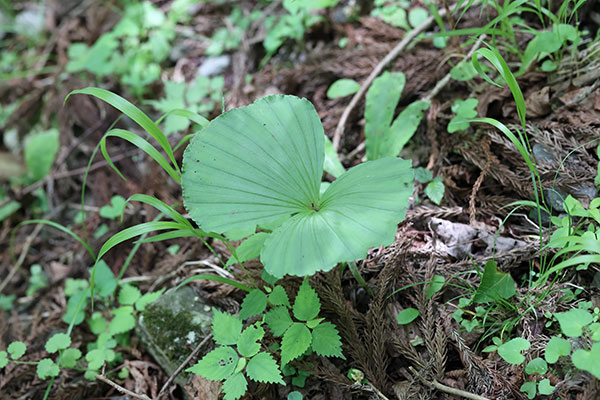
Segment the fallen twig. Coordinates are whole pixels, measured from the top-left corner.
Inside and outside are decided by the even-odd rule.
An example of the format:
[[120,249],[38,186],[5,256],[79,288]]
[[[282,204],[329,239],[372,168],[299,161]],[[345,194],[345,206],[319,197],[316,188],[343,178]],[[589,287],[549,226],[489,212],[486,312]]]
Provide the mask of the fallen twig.
[[453,388],[440,383],[435,380],[429,381],[425,379],[411,366],[409,368],[412,373],[423,383],[428,386],[440,391],[453,395],[460,396],[467,399],[476,400],[489,400],[488,398],[475,394],[459,389]]
[[169,386],[182,370],[200,350],[207,341],[212,337],[212,333],[203,339],[183,362],[168,379],[161,389],[156,399],[159,400],[165,393]]
[[95,378],[111,386],[120,392],[126,395],[137,399],[144,400],[152,400],[152,399],[145,395],[143,395],[137,394],[125,388],[110,380],[102,375],[95,375]]

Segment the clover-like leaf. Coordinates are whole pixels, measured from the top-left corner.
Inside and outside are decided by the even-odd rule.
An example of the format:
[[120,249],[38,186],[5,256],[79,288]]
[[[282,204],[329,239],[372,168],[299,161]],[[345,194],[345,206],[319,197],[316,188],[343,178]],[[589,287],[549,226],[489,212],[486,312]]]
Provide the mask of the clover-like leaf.
[[272,309],[265,314],[264,319],[265,322],[273,334],[274,336],[278,337],[283,335],[293,322],[290,316],[289,312],[287,308],[283,306],[279,306]]
[[225,380],[222,386],[222,389],[224,393],[224,400],[236,400],[243,396],[246,392],[247,388],[247,381],[243,374],[240,372],[231,376]]
[[553,393],[555,388],[555,387],[550,384],[550,379],[546,378],[540,381],[538,385],[538,390],[541,395],[549,395]]
[[127,284],[122,286],[119,292],[118,299],[119,304],[124,305],[134,305],[137,300],[141,297],[141,291],[137,288],[131,285]]
[[113,310],[114,317],[109,324],[109,332],[113,335],[127,332],[135,328],[135,319],[133,315],[133,306],[124,306],[117,309]]
[[498,347],[498,354],[507,362],[511,364],[522,364],[526,358],[521,354],[521,352],[530,348],[530,342],[523,338],[514,338]]
[[146,307],[147,306],[155,301],[163,294],[166,289],[167,288],[164,288],[160,290],[159,291],[147,293],[143,295],[135,302],[135,306],[136,310],[140,311],[144,311]]
[[310,285],[307,278],[305,279],[300,287],[294,302],[293,309],[294,316],[301,321],[308,321],[313,319],[318,315],[321,306],[320,301],[316,292]]
[[126,203],[126,199],[119,195],[116,195],[111,198],[110,204],[106,205],[101,208],[99,213],[102,217],[110,219],[116,219],[120,217],[123,209]]
[[260,314],[266,309],[267,303],[267,296],[262,290],[258,289],[254,289],[247,294],[242,302],[241,307],[239,314],[239,318],[243,320],[247,319]]
[[27,347],[24,343],[19,341],[14,341],[16,342],[12,342],[8,347],[7,350],[13,360],[17,360],[23,356],[25,354]]
[[568,340],[558,337],[552,337],[546,346],[545,353],[545,358],[548,363],[553,364],[557,362],[560,356],[568,356],[571,352],[572,345]]
[[238,318],[230,314],[222,312],[213,307],[213,315],[212,332],[216,343],[222,345],[233,345],[237,343],[242,331],[242,321]]
[[302,323],[293,323],[287,330],[284,335],[281,344],[281,361],[282,365],[286,364],[302,355],[309,347],[311,345],[312,337],[310,330]]
[[246,373],[249,378],[257,382],[285,384],[278,366],[276,362],[270,354],[265,352],[260,352],[253,357],[248,363],[246,369]]
[[276,285],[272,290],[268,297],[269,303],[274,306],[284,306],[289,308],[291,307],[290,303],[289,298],[284,288],[280,285]]
[[313,330],[312,335],[312,349],[319,355],[327,357],[337,357],[345,359],[342,352],[342,346],[339,334],[335,326],[329,322],[318,324]]
[[238,363],[239,357],[233,348],[226,346],[221,346],[213,350],[207,354],[196,364],[186,370],[202,376],[207,379],[215,381],[226,379],[232,375],[236,369]]
[[258,327],[251,325],[244,330],[241,335],[238,341],[237,346],[238,351],[242,356],[247,357],[251,357],[255,355],[260,349],[260,345],[259,341],[264,337],[265,332],[262,327]]
[[82,356],[81,351],[75,348],[67,348],[62,354],[60,361],[60,366],[64,367],[71,368],[75,366],[77,362],[81,357]]
[[54,353],[61,350],[68,348],[71,344],[71,340],[70,336],[64,333],[57,333],[52,336],[46,343],[45,348],[48,353]]
[[537,386],[535,381],[529,381],[527,382],[526,382],[520,387],[520,391],[526,393],[528,399],[530,399],[530,400],[535,398]]
[[44,380],[49,377],[54,377],[58,376],[60,372],[60,368],[56,365],[54,361],[48,358],[43,358],[45,359],[40,360],[38,364],[36,369],[37,375],[40,379]]
[[560,324],[561,330],[567,337],[581,337],[584,327],[593,322],[593,317],[591,313],[585,310],[574,308],[566,312],[557,313],[553,314]]
[[182,182],[184,203],[192,218],[203,230],[220,233],[248,229],[284,218],[284,222],[272,232],[265,241],[260,257],[268,273],[276,277],[282,277],[286,274],[304,276],[331,269],[338,263],[363,258],[370,247],[392,244],[396,231],[397,223],[404,218],[409,197],[412,193],[412,170],[409,161],[396,158],[383,159],[359,165],[344,173],[320,196],[320,187],[324,158],[323,128],[314,107],[307,101],[291,96],[268,96],[248,106],[228,111],[216,118],[198,134],[193,137],[184,154]]
[[581,370],[587,371],[593,375],[598,379],[600,379],[600,363],[597,361],[600,360],[600,342],[595,342],[592,346],[591,350],[587,351],[583,349],[578,349],[573,352],[572,357],[572,361],[574,366]]

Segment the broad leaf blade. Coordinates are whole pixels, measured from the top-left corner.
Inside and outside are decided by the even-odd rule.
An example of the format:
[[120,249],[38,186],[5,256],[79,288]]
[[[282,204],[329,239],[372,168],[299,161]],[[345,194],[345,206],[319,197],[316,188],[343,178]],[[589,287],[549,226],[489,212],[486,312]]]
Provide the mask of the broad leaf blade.
[[405,77],[403,73],[399,72],[384,72],[381,76],[376,79],[368,90],[366,98],[365,117],[366,123],[365,128],[367,159],[374,160],[385,156],[388,138],[387,137],[394,114],[394,112],[405,84]]
[[502,299],[507,299],[516,294],[516,286],[515,282],[509,273],[505,273],[498,270],[496,264],[493,260],[489,260],[486,264],[479,288],[473,299],[477,303],[485,303]]
[[318,211],[308,210],[297,214],[276,229],[267,239],[261,253],[261,259],[268,273],[277,277],[282,277],[286,274],[301,276],[310,275],[320,270],[327,271],[333,268],[337,263],[364,258],[369,248],[393,243],[397,228],[397,223],[404,218],[409,197],[412,193],[412,185],[413,173],[410,161],[394,158],[385,158],[356,166],[332,183],[323,196]]
[[221,233],[237,229],[244,229],[310,208],[319,198],[319,188],[323,167],[324,150],[323,129],[315,109],[309,101],[290,96],[277,95],[263,98],[248,106],[228,111],[215,119],[204,129],[192,139],[184,154],[183,193],[184,203],[192,218],[202,229]]

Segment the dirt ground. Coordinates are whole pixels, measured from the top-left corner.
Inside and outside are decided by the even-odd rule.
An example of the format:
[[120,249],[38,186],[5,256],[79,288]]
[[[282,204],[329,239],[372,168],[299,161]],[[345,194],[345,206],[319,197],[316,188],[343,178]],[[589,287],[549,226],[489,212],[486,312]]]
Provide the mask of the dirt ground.
[[[530,171],[513,144],[501,132],[483,124],[474,124],[464,133],[447,133],[453,100],[476,97],[478,115],[496,118],[509,126],[519,124],[515,104],[508,88],[494,88],[478,77],[466,83],[452,80],[432,99],[432,104],[411,142],[400,155],[443,179],[446,188],[441,207],[431,203],[423,194],[424,185],[416,183],[415,198],[392,246],[374,249],[357,265],[370,290],[361,286],[349,270],[319,274],[310,280],[322,299],[324,313],[340,330],[346,359],[312,360],[311,373],[302,392],[307,399],[364,399],[377,397],[367,385],[355,385],[345,376],[349,368],[359,368],[370,382],[389,399],[459,399],[430,385],[434,381],[493,399],[526,399],[519,388],[527,378],[522,367],[505,363],[496,352],[481,353],[490,342],[482,330],[464,331],[452,317],[464,287],[477,287],[480,278],[474,269],[495,258],[500,270],[510,273],[520,288],[517,298],[526,296],[529,270],[539,268],[539,231],[526,209],[509,215],[508,203],[533,197]],[[0,350],[15,339],[27,343],[26,361],[47,357],[43,344],[51,334],[67,329],[62,319],[66,306],[64,283],[67,278],[87,278],[92,260],[86,250],[69,236],[36,223],[15,228],[31,218],[46,218],[71,227],[76,234],[93,233],[104,222],[110,228],[100,237],[89,236],[93,248],[98,249],[106,239],[123,228],[155,219],[157,211],[142,204],[129,205],[123,222],[102,220],[97,211],[116,193],[126,198],[138,192],[154,196],[168,204],[181,203],[180,187],[169,183],[166,173],[134,147],[120,140],[108,140],[108,151],[128,181],[121,180],[98,153],[87,178],[85,227],[72,222],[79,210],[84,168],[101,136],[118,119],[118,111],[92,97],[79,96],[62,105],[69,91],[98,84],[84,75],[65,73],[68,44],[77,41],[93,42],[119,19],[108,1],[85,1],[72,9],[64,1],[47,1],[50,38],[36,53],[45,57],[44,64],[28,76],[0,81],[0,104],[23,100],[1,130],[15,129],[23,136],[32,121],[58,120],[61,146],[53,169],[43,180],[26,186],[2,184],[23,207],[0,225],[0,292],[17,297],[12,310],[0,310]],[[329,99],[325,92],[334,81],[346,77],[363,83],[376,66],[403,38],[404,32],[364,13],[355,21],[335,22],[330,9],[322,23],[312,26],[303,43],[288,42],[263,68],[258,67],[264,55],[260,42],[265,30],[259,21],[245,32],[240,48],[231,52],[231,65],[224,71],[226,109],[243,106],[267,94],[284,93],[308,98],[314,105],[331,139],[350,98]],[[598,164],[595,139],[600,138],[600,88],[597,75],[585,73],[599,69],[598,46],[565,58],[556,71],[545,73],[532,69],[518,79],[528,105],[528,133],[531,144],[547,150],[551,157],[539,162],[543,186],[574,194],[585,204],[591,200],[577,191],[583,184],[593,188]],[[176,287],[198,267],[184,262],[211,259],[211,254],[201,242],[185,238],[141,245],[123,277],[138,278],[141,291]],[[438,50],[429,39],[419,41],[390,63],[388,69],[405,73],[406,83],[398,109],[428,94],[469,48],[457,48],[463,37]],[[565,311],[559,289],[584,288],[583,297],[599,306],[598,289],[591,286],[595,269],[563,275],[533,313],[517,300],[513,301],[522,315],[512,333],[532,342],[527,356],[536,357],[549,341],[543,312]],[[119,349],[130,375],[118,383],[133,392],[155,396],[169,377],[134,335],[129,345]],[[50,391],[50,399],[129,399],[107,384],[85,380],[81,371],[63,370]],[[0,399],[42,399],[48,383],[37,378],[34,365],[10,365],[0,372]],[[338,151],[346,169],[360,163],[364,156],[364,97],[349,115]],[[161,77],[190,79],[205,59],[206,42],[179,37],[175,42],[185,47],[178,59],[165,62]],[[599,399],[600,383],[589,374],[577,372],[549,378],[557,390],[553,399]],[[198,280],[190,285],[212,305],[236,312],[244,294],[224,284]],[[189,25],[198,35],[211,35],[231,12],[231,5],[199,4]],[[281,399],[289,393],[291,387],[255,385],[249,388],[248,399]],[[40,263],[49,279],[48,286],[27,297],[29,266]],[[134,244],[130,241],[112,250],[103,258],[117,274]],[[419,282],[430,281],[435,274],[455,283],[429,299]],[[420,322],[404,326],[395,323],[398,311],[409,306],[420,310]],[[82,347],[94,337],[84,324],[73,329],[72,342]],[[480,24],[478,8],[467,12],[457,27],[468,28]],[[48,207],[43,216],[36,212],[36,191],[41,187],[47,195]],[[123,94],[118,81],[106,76],[101,83],[104,88]],[[582,11],[581,24],[594,33],[599,24]],[[199,399],[217,398],[197,381],[194,388]],[[173,386],[165,398],[184,399],[183,389]],[[249,261],[246,268],[259,277],[261,264]],[[498,233],[503,245],[495,248],[488,238]],[[150,91],[156,98],[163,90],[159,80]],[[215,249],[228,258],[226,247],[214,242]],[[467,234],[468,250],[456,245]],[[241,8],[252,9],[253,1],[241,1]],[[183,132],[168,137],[175,145]],[[344,49],[337,45],[340,38],[348,38]],[[132,127],[129,121],[119,120],[117,126]],[[212,109],[211,118],[220,113],[220,104]],[[173,244],[180,246],[174,254],[167,249]],[[286,284],[297,288],[299,280],[290,280]],[[11,257],[10,236],[16,234]],[[169,1],[157,1],[158,6],[167,7]],[[131,99],[152,114],[152,109]],[[175,154],[180,161],[183,149]],[[519,37],[526,44],[527,34]]]

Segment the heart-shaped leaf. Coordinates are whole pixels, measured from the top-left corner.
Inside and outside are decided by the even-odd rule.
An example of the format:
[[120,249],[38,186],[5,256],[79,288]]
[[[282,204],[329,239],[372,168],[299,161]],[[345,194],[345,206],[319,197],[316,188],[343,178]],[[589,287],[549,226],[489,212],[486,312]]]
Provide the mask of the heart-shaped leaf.
[[585,310],[575,308],[566,312],[556,313],[554,315],[559,322],[562,332],[569,337],[577,337],[581,336],[584,327],[593,322],[593,317],[591,313]]
[[119,195],[116,195],[111,198],[111,203],[106,205],[101,208],[99,213],[101,217],[112,219],[116,219],[120,217],[123,209],[126,203],[126,199]]
[[550,340],[546,346],[545,353],[545,358],[548,363],[553,364],[557,362],[560,356],[566,356],[570,354],[572,349],[571,343],[567,340],[559,337],[554,336]]
[[250,229],[284,218],[284,222],[272,232],[265,242],[261,252],[261,259],[267,272],[278,278],[287,274],[299,276],[310,275],[320,270],[331,270],[337,263],[363,258],[369,248],[393,243],[398,222],[404,218],[408,199],[412,192],[412,172],[410,161],[391,158],[364,163],[346,172],[330,185],[321,197],[319,190],[323,171],[324,149],[323,128],[312,104],[306,100],[291,96],[278,95],[263,98],[248,106],[228,111],[215,119],[192,139],[184,154],[182,183],[184,203],[192,218],[203,230],[221,233]]
[[511,364],[522,364],[526,358],[520,353],[523,351],[529,349],[530,345],[529,341],[523,338],[515,338],[501,345],[498,349],[498,354],[507,362]]
[[583,349],[578,349],[573,352],[572,359],[573,365],[579,369],[589,372],[597,378],[600,379],[600,365],[597,360],[600,360],[600,342],[595,342],[592,346],[591,350],[587,351]]

